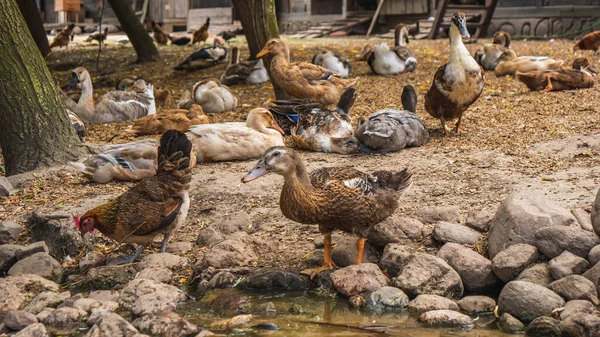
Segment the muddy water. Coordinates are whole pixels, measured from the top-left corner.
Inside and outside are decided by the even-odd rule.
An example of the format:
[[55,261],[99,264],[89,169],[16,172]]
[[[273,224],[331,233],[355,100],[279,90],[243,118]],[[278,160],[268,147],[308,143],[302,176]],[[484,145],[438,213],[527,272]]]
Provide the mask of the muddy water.
[[[377,313],[355,310],[346,299],[338,297],[330,298],[307,293],[273,292],[240,292],[236,290],[214,290],[197,301],[191,301],[177,311],[190,321],[211,331],[229,336],[312,337],[329,336],[327,337],[382,336],[423,337],[493,337],[508,336],[496,330],[496,323],[493,315],[480,316],[475,322],[475,328],[469,331],[457,329],[441,329],[425,328],[419,325],[415,316],[405,311],[385,312]],[[252,314],[253,318],[248,324],[225,330],[209,327],[216,321],[229,318],[241,314]],[[260,323],[275,323],[281,330],[266,330],[256,327]]]

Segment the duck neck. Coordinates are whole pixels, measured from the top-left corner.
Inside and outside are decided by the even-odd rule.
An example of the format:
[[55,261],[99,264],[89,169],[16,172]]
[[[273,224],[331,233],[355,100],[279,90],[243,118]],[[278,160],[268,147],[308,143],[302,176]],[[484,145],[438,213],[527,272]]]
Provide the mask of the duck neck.
[[92,112],[94,109],[93,90],[93,86],[91,80],[88,74],[81,83],[82,92],[79,100],[77,106],[79,110],[84,110],[87,112]]
[[404,29],[400,27],[399,27],[395,29],[395,39],[394,43],[396,47],[399,46],[404,46]]
[[470,56],[469,52],[463,43],[458,27],[457,28],[453,23],[450,27],[449,38],[450,36],[450,62],[455,61],[459,62],[466,56]]
[[268,129],[260,119],[253,118],[249,118],[246,122],[246,126],[253,129],[257,131],[265,134],[270,133]]
[[[304,192],[311,192],[314,188],[311,183],[308,172],[306,168],[302,162],[299,162],[291,172],[284,174],[284,189],[290,188],[297,191]],[[309,197],[310,194],[300,193],[305,197]]]

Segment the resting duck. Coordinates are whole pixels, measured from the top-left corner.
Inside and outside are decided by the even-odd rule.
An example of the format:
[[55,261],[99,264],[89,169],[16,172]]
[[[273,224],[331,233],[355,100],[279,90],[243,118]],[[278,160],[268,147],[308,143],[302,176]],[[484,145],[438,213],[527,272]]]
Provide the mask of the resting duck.
[[338,74],[316,65],[305,62],[289,63],[290,54],[287,46],[281,39],[273,38],[268,41],[264,47],[257,55],[257,57],[262,57],[268,54],[272,56],[270,64],[270,72],[271,80],[287,94],[300,99],[310,99],[328,105],[336,103],[345,90],[355,84],[357,79],[341,79]]
[[239,62],[239,51],[238,47],[233,47],[231,51],[231,59],[230,63],[220,78],[221,83],[228,85],[233,85],[243,83],[254,84],[263,83],[268,81],[268,76],[262,59]]
[[77,104],[72,109],[84,122],[92,124],[99,124],[138,119],[144,116],[156,113],[156,107],[154,99],[153,86],[148,84],[144,93],[117,91],[109,92],[99,98],[94,104],[93,95],[93,87],[90,75],[86,69],[81,66],[73,70],[71,86],[80,85],[82,90],[81,96]]
[[141,78],[135,75],[127,75],[120,78],[116,81],[115,88],[117,90],[126,91],[136,83],[136,81],[140,80]]
[[72,125],[81,141],[83,141],[86,134],[86,130],[85,125],[81,119],[71,110],[67,108],[66,111]]
[[349,60],[338,55],[329,50],[323,50],[316,54],[315,54],[312,60],[312,63],[334,72],[338,73],[340,77],[345,78],[349,77],[351,70],[351,65]]
[[283,146],[283,132],[276,122],[272,115],[267,109],[261,108],[255,108],[249,112],[246,122],[232,122],[191,126],[187,135],[192,143],[198,162],[207,162],[241,160],[259,158],[265,150],[273,146]]
[[456,133],[459,133],[460,125],[463,114],[479,97],[483,89],[484,81],[483,70],[469,53],[462,41],[462,37],[469,38],[470,36],[467,29],[465,16],[463,12],[458,12],[453,15],[450,24],[449,34],[450,42],[450,57],[448,63],[438,68],[431,87],[425,96],[425,108],[432,117],[440,119],[445,135],[449,135],[449,129],[446,125],[446,121],[458,118],[455,129]]
[[403,23],[396,25],[395,34],[394,48],[390,49],[387,43],[383,42],[376,45],[373,51],[370,55],[367,61],[373,73],[381,75],[393,75],[405,72],[411,72],[415,70],[417,65],[416,59],[410,49],[404,46],[404,42],[408,43],[408,29]]
[[509,47],[511,39],[509,34],[503,31],[499,31],[494,34],[493,39],[493,43],[489,43],[485,44],[482,51],[481,49],[477,50],[474,57],[478,63],[486,70],[494,70],[500,61],[499,58]]
[[136,135],[147,135],[162,134],[169,130],[174,129],[181,132],[185,132],[193,125],[208,124],[209,120],[208,116],[204,115],[201,107],[196,104],[192,104],[190,110],[180,109],[164,110],[156,114],[146,116],[136,120],[132,126],[125,131],[125,133]]
[[382,152],[390,152],[399,151],[407,147],[413,147],[425,145],[429,140],[429,135],[428,131],[422,122],[416,115],[417,95],[413,86],[409,85],[404,87],[402,94],[402,103],[404,110],[390,109],[381,110],[373,114],[366,120],[360,117],[356,132],[356,136],[361,143],[372,149]]
[[226,60],[228,53],[227,48],[223,47],[219,39],[215,37],[214,41],[214,45],[210,47],[205,47],[193,53],[175,67],[174,68],[175,70],[184,71],[193,71],[201,69],[205,69],[221,63]]
[[97,32],[99,31],[94,32],[87,37],[85,41],[89,43],[93,41],[101,42],[106,40],[108,33],[108,27],[107,27],[102,31],[104,32]]
[[594,51],[594,54],[600,54],[600,31],[596,31],[587,34],[580,39],[573,47],[573,54],[578,50],[589,50]]
[[357,60],[367,62],[374,50],[377,43],[375,41],[369,40],[363,47],[358,57],[357,56]]
[[558,70],[564,63],[564,61],[558,60],[543,56],[524,56],[518,57],[514,51],[509,49],[504,52],[499,58],[499,62],[495,69],[495,73],[497,77],[508,75],[514,75],[517,71],[522,72],[527,72],[537,70]]
[[224,112],[235,111],[238,104],[238,100],[227,86],[221,85],[220,81],[216,79],[206,79],[196,83],[193,87],[192,93],[195,103],[199,104],[205,113],[220,113]]
[[273,147],[266,151],[252,170],[242,178],[242,182],[247,183],[271,172],[284,176],[284,182],[279,203],[283,215],[293,221],[301,223],[319,225],[319,230],[324,236],[324,263],[322,267],[301,271],[313,277],[324,270],[333,269],[334,265],[331,259],[332,240],[331,233],[335,230],[340,230],[358,235],[356,264],[362,263],[365,239],[370,229],[393,214],[399,206],[398,196],[412,186],[412,174],[405,169],[399,172],[382,170],[368,174],[349,167],[320,168],[309,173],[302,160],[293,150],[282,147]]
[[573,63],[572,68],[562,67],[557,70],[551,71],[532,71],[524,73],[517,71],[516,78],[525,84],[531,90],[535,91],[540,90],[543,92],[558,91],[585,88],[590,88],[594,86],[594,79],[592,74],[597,74],[596,69],[590,65],[587,59],[583,58],[576,58]]

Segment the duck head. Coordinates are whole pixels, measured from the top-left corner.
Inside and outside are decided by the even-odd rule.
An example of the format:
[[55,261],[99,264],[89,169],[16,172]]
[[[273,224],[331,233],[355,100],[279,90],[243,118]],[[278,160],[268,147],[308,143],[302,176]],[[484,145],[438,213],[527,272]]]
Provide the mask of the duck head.
[[586,71],[586,70],[593,74],[597,74],[598,73],[596,69],[592,66],[590,65],[589,61],[585,58],[578,58],[573,61],[572,68],[581,71]]
[[401,96],[401,99],[404,110],[406,110],[410,111],[414,113],[416,112],[416,108],[417,102],[418,97],[414,88],[412,85],[406,85],[403,89]]
[[250,111],[246,121],[246,125],[251,128],[258,130],[264,127],[273,129],[284,135],[285,133],[280,127],[275,120],[273,116],[270,111],[264,108],[256,108]]
[[343,154],[347,154],[356,153],[360,151],[360,142],[353,136],[346,137],[331,137],[330,140],[331,152]]
[[498,62],[502,62],[511,61],[517,58],[517,57],[516,53],[512,50],[509,49],[502,53],[498,58]]
[[281,175],[286,176],[295,173],[298,163],[303,164],[300,158],[293,150],[280,146],[269,148],[261,157],[253,169],[244,176],[241,181],[245,183],[252,181],[267,174],[272,172]]
[[257,59],[269,54],[273,56],[276,55],[285,55],[289,58],[289,50],[285,42],[280,39],[276,38],[271,38],[273,39],[268,40],[263,49],[256,55]]
[[466,21],[465,14],[462,12],[457,12],[452,16],[450,24],[451,35],[453,30],[458,32],[462,38],[470,38],[470,35],[468,31]]
[[72,72],[72,79],[69,85],[70,90],[71,89],[75,88],[78,84],[82,83],[88,79],[89,79],[89,74],[86,69],[82,67],[77,67],[79,68],[75,68]]
[[509,34],[503,31],[497,31],[493,36],[493,43],[504,47],[507,48],[510,46],[511,38]]

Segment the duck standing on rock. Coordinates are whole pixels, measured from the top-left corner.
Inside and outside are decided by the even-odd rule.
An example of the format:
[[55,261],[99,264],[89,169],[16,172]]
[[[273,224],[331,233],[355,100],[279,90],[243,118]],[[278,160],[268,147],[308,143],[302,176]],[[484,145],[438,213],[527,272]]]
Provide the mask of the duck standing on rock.
[[279,202],[283,215],[289,219],[304,224],[318,224],[320,232],[324,234],[324,265],[318,268],[301,271],[313,277],[325,270],[333,269],[334,265],[331,258],[331,233],[335,230],[340,230],[358,235],[356,264],[362,263],[365,239],[371,227],[391,216],[399,206],[398,196],[412,186],[412,174],[405,169],[398,172],[382,170],[368,174],[350,167],[342,167],[320,168],[309,173],[302,160],[294,150],[283,147],[272,147],[266,151],[252,170],[242,178],[242,182],[246,183],[272,172],[284,176],[284,182]]
[[465,13],[457,12],[452,16],[449,33],[450,41],[450,57],[448,63],[438,68],[431,87],[425,96],[425,108],[432,117],[440,119],[445,135],[448,136],[450,131],[446,125],[446,121],[458,118],[454,132],[459,133],[460,125],[464,111],[478,99],[483,89],[484,81],[483,70],[469,53],[462,41],[462,37],[470,38],[466,25]]

